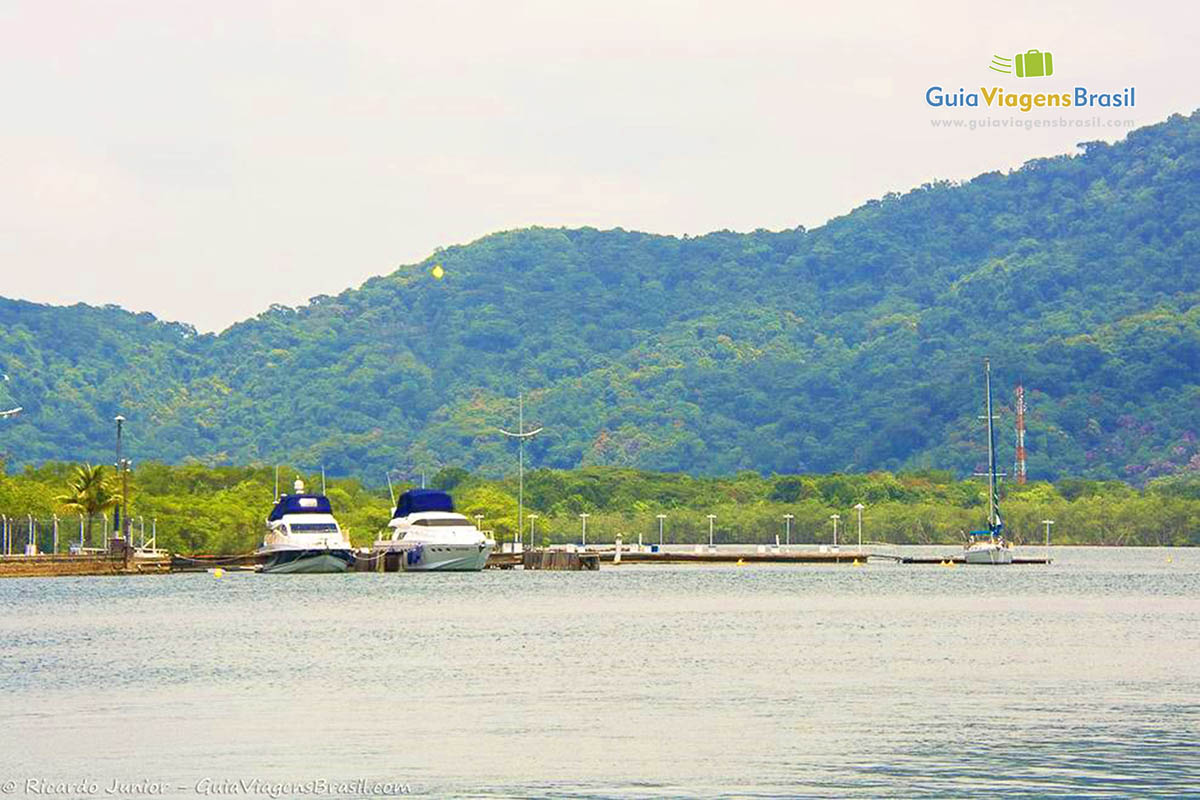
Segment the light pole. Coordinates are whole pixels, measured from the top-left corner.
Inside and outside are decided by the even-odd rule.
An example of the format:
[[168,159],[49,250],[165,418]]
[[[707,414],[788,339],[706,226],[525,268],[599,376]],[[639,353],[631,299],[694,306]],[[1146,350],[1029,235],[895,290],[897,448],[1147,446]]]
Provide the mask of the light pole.
[[791,524],[794,518],[794,514],[789,513],[784,515],[785,525],[785,544],[790,546],[790,536]]
[[484,516],[483,514],[478,514],[478,513],[473,516],[476,521],[476,528],[482,533],[482,527],[481,523]]
[[[123,423],[126,421],[124,415],[118,415],[113,419],[116,423],[116,469],[123,474],[122,443]],[[120,536],[122,528],[122,518],[124,515],[124,509],[119,506],[114,507],[113,530],[115,536]],[[124,496],[122,496],[122,505],[124,501]]]
[[1,552],[6,556],[8,553],[8,517],[4,514],[0,514],[0,522],[2,522],[2,540],[3,548]]
[[535,513],[531,513],[529,516],[530,522],[530,549],[532,550],[535,546],[534,542],[535,530],[535,522],[539,515]]
[[853,506],[857,513],[858,541],[858,551],[862,553],[862,513],[865,507],[861,502]]
[[519,485],[518,508],[518,530],[519,536],[523,530],[523,479],[524,447],[526,442],[545,429],[541,426],[527,432],[524,427],[523,408],[523,394],[519,394],[519,422],[517,432],[512,432],[499,428],[499,432],[509,438],[517,439],[519,446]]
[[714,514],[708,514],[707,518],[709,522],[709,548],[710,550],[714,549],[714,521],[716,517]]
[[1050,559],[1049,555],[1050,551],[1050,539],[1051,527],[1054,523],[1054,520],[1049,519],[1045,519],[1041,521],[1045,526],[1045,537],[1046,559],[1046,563],[1050,564]]
[[837,549],[838,545],[837,538],[838,522],[840,515],[834,512],[830,517],[833,522],[833,548]]
[[581,512],[579,516],[581,520],[581,547],[586,547],[586,530],[587,520],[590,514],[586,512]]
[[664,524],[666,515],[661,513],[656,515],[659,523],[659,550],[662,551],[664,544]]

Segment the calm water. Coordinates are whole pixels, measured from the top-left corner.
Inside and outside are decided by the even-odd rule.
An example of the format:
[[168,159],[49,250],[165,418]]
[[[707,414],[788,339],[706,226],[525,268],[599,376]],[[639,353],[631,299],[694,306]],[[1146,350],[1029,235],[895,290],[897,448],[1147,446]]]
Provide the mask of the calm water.
[[24,780],[96,780],[102,794],[111,781],[163,780],[172,796],[196,797],[197,782],[329,780],[407,783],[414,795],[499,797],[1106,796],[1200,794],[1200,550],[1067,548],[1053,567],[822,566],[606,567],[597,573],[499,572],[465,575],[261,576],[250,574],[0,581],[0,781]]

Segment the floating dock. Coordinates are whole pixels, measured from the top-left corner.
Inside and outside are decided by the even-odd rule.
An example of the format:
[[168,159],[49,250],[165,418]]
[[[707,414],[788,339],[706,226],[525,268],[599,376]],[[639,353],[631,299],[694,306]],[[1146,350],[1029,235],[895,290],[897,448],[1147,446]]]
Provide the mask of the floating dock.
[[[959,564],[966,564],[964,557],[959,555],[941,557],[937,556],[898,556],[893,558],[903,564],[916,564],[943,565],[948,563]],[[1013,565],[1046,565],[1052,563],[1052,559],[1044,557],[1015,557],[1011,560]],[[985,567],[994,565],[981,565]]]
[[[849,564],[865,562],[870,555],[867,551],[851,550],[802,550],[754,552],[718,551],[697,552],[677,551],[621,551],[619,563],[740,563]],[[598,551],[603,560],[618,563],[615,550]]]

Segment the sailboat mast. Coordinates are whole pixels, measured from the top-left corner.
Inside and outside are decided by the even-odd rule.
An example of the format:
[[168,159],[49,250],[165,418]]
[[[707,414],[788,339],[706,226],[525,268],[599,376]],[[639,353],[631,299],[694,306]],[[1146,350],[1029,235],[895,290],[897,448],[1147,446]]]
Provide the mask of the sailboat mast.
[[992,533],[996,533],[998,525],[998,510],[997,506],[995,444],[993,422],[992,395],[990,385],[990,359],[985,358],[986,412],[988,444],[989,517],[989,527]]

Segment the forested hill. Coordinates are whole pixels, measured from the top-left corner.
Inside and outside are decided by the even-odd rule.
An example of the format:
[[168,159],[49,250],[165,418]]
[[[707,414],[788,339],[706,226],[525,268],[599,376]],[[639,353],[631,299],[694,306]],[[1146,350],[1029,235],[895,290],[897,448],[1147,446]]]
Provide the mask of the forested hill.
[[114,413],[125,413],[135,459],[313,464],[379,481],[387,467],[458,465],[495,471],[509,467],[514,452],[495,430],[516,425],[516,394],[526,391],[526,419],[547,426],[528,451],[538,465],[617,464],[701,473],[854,471],[934,466],[968,473],[983,461],[981,357],[992,356],[1004,463],[1012,460],[1012,388],[1021,380],[1028,390],[1030,474],[1043,479],[1069,475],[1143,480],[1200,466],[1200,112],[1132,132],[1122,143],[1085,145],[1080,155],[1034,161],[1009,174],[986,173],[965,184],[935,183],[870,203],[817,229],[676,238],[624,231],[527,229],[492,235],[300,308],[275,307],[216,336],[113,308],[52,307],[0,301],[0,402],[24,405],[26,414],[0,423],[0,447],[11,463],[73,458],[111,461]]

